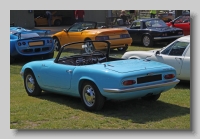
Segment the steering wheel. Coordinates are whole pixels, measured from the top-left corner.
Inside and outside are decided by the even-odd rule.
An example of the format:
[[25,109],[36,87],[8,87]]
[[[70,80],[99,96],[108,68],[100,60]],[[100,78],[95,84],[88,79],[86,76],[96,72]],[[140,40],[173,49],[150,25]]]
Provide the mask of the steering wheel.
[[96,51],[93,51],[92,56],[96,53],[100,53],[101,54],[103,58],[99,60],[101,61],[105,59],[107,62],[107,58],[106,55],[102,52],[98,50],[94,50]]

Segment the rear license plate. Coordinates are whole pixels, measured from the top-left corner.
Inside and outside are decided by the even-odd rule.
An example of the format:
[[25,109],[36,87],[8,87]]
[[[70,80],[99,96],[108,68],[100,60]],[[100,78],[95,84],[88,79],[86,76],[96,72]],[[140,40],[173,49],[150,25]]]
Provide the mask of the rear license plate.
[[150,82],[162,80],[162,75],[160,74],[158,75],[148,76],[137,78],[137,83],[139,83],[137,84]]
[[43,41],[39,41],[35,42],[29,42],[29,46],[39,46],[43,45]]
[[111,39],[121,38],[120,37],[120,35],[113,35],[108,37]]

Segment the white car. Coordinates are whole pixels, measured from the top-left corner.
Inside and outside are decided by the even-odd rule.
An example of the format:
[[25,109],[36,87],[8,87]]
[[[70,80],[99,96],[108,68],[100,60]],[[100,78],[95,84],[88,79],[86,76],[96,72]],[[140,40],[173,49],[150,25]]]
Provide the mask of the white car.
[[147,59],[156,61],[164,63],[170,65],[176,69],[177,74],[177,78],[181,80],[190,81],[190,35],[186,35],[188,36],[184,36],[177,39],[165,47],[161,49],[157,49],[148,51],[129,51],[123,54],[122,58],[127,59]]

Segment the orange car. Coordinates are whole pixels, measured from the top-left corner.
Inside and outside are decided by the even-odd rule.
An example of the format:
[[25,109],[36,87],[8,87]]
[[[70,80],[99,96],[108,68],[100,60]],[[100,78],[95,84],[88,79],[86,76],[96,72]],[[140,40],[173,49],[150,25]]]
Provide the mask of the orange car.
[[[34,19],[35,26],[48,25],[48,21],[45,13],[44,15],[38,16],[35,18]],[[56,15],[56,12],[53,12],[52,15],[52,23],[51,24],[56,26],[60,26],[62,22],[62,16],[58,15]]]
[[[106,40],[110,42],[111,44],[111,49],[115,49],[115,48],[119,51],[126,51],[129,45],[130,46],[132,42],[132,39],[129,34],[128,31],[122,28],[104,28],[98,27],[98,26],[97,22],[85,21],[86,22],[78,22],[74,24],[69,28],[66,30],[65,28],[63,31],[56,33],[52,35],[54,42],[54,47],[56,51],[59,51],[62,45],[73,42],[82,41],[86,41],[86,42],[91,40],[100,41]],[[95,47],[97,48],[95,49],[106,49],[104,45],[99,45]]]

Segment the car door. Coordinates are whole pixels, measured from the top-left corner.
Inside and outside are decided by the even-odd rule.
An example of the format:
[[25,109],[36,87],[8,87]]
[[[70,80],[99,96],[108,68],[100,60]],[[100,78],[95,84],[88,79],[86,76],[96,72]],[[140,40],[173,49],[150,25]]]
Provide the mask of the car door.
[[133,40],[133,42],[140,42],[141,40],[141,25],[140,21],[136,21],[138,22],[133,22],[129,29],[128,30],[128,31],[130,35]]
[[181,70],[181,75],[180,75],[182,80],[190,80],[190,44],[186,50],[185,54],[184,55],[183,64]]
[[82,41],[83,41],[81,37],[82,33],[83,33],[81,29],[82,29],[82,27],[80,23],[76,23],[78,24],[75,24],[70,28],[66,31],[66,33],[62,35],[63,39],[62,40],[62,44],[65,44],[73,42]]
[[177,41],[173,43],[169,46],[163,50],[162,50],[160,54],[156,54],[151,57],[150,59],[153,60],[167,64],[175,68],[176,70],[177,76],[180,76],[183,63],[184,59],[184,55],[183,55],[186,49],[189,44],[189,42],[185,42]]
[[70,88],[71,84],[70,82],[71,82],[72,71],[74,70],[75,66],[71,65],[67,65],[56,63],[55,63],[48,65],[48,61],[45,65],[45,63],[41,65],[41,76],[40,74],[43,83],[45,87],[52,89],[50,90],[61,91],[68,90]]

